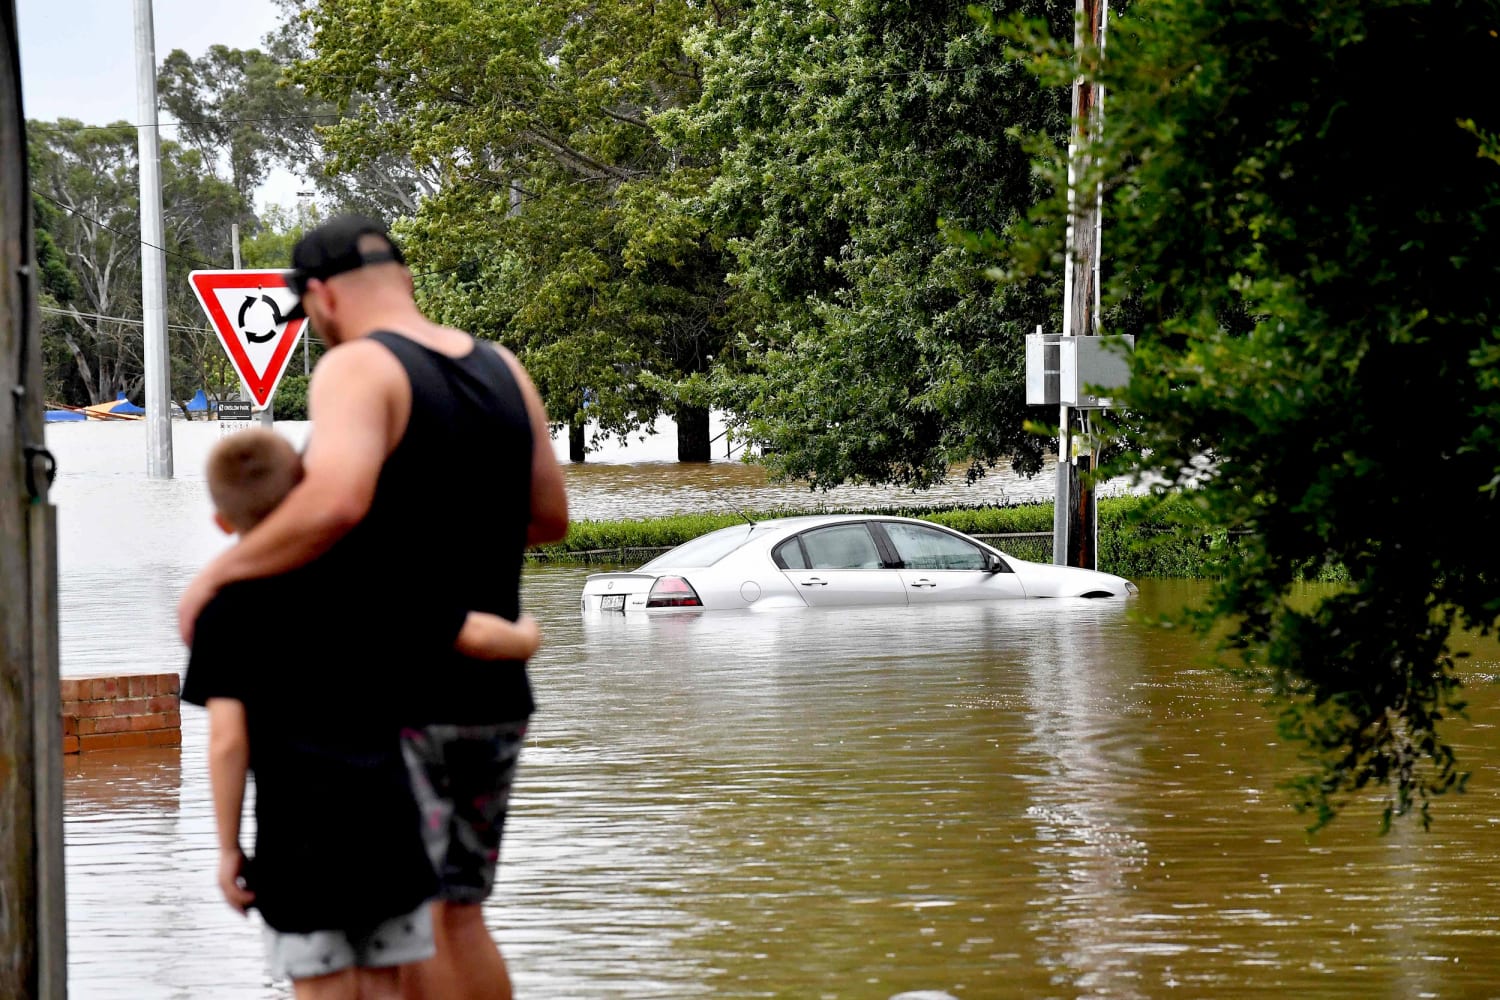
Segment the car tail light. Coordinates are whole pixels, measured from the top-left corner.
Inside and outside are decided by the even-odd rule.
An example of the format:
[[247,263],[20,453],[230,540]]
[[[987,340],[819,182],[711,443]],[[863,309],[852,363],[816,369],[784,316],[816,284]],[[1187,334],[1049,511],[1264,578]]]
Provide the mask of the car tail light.
[[702,607],[702,602],[690,584],[683,578],[675,576],[663,576],[656,580],[649,593],[646,608],[692,607]]

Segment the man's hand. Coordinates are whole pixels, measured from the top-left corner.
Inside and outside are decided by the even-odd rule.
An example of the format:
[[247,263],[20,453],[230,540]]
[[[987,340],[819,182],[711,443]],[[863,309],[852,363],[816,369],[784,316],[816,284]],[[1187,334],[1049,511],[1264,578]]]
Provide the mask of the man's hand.
[[224,897],[231,907],[242,915],[246,915],[247,907],[254,902],[255,894],[247,888],[243,875],[246,863],[246,858],[242,850],[237,847],[231,850],[227,849],[221,850],[218,871],[219,886]]

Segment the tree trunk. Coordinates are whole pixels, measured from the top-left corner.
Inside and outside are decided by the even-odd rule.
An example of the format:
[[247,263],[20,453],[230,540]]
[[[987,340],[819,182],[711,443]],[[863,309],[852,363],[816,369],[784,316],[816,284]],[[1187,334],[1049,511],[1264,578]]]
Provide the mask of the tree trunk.
[[710,448],[710,423],[709,410],[705,407],[682,407],[676,414],[679,462],[707,462],[711,461]]
[[569,457],[571,462],[580,463],[585,461],[586,452],[585,439],[585,425],[580,420],[569,423]]

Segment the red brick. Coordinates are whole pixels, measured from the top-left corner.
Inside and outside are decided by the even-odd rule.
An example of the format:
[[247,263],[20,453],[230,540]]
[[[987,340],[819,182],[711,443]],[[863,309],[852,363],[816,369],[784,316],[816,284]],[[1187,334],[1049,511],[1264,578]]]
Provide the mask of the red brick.
[[78,731],[78,718],[76,715],[66,714],[62,716],[62,732],[65,737],[70,736],[76,736]]
[[77,701],[82,697],[80,690],[84,683],[78,679],[72,678],[67,678],[60,681],[60,697],[63,702]]
[[110,734],[131,731],[131,717],[99,717],[97,718],[80,718],[79,723],[79,736],[102,734]]
[[107,716],[90,719],[80,719],[80,730],[79,735],[101,734],[125,732],[131,731],[131,718]]
[[90,681],[88,687],[88,699],[95,700],[113,699],[119,696],[119,678],[104,677],[102,678],[95,678]]
[[80,752],[146,746],[150,745],[149,733],[133,732],[80,735],[79,740]]
[[173,712],[171,713],[156,713],[131,716],[128,720],[131,731],[147,731],[152,730],[180,728],[180,713]]
[[78,716],[81,702],[76,700],[64,700],[61,704],[61,713],[64,715],[69,715]]
[[181,676],[175,673],[163,675],[167,685],[165,689],[162,693],[176,695],[180,694]]
[[180,710],[180,696],[167,694],[160,694],[148,699],[147,712],[167,712]]
[[73,735],[67,735],[63,737],[62,746],[62,752],[65,754],[76,754],[80,752],[80,737]]
[[148,746],[181,746],[181,729],[169,729],[150,731],[144,734],[148,739]]
[[149,703],[151,699],[144,697],[137,698],[118,699],[111,703],[113,710],[112,714],[116,716],[134,716],[150,713]]

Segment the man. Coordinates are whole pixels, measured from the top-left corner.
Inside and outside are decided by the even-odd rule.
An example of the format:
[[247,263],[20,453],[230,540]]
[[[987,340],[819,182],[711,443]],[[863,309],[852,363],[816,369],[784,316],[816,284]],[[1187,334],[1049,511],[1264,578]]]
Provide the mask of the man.
[[[304,477],[274,512],[206,567],[185,591],[179,606],[179,628],[189,643],[197,615],[217,591],[231,582],[276,575],[323,557],[371,600],[372,614],[402,615],[402,594],[443,589],[464,606],[515,620],[519,614],[519,579],[524,547],[564,536],[568,522],[563,476],[552,449],[545,410],[530,378],[513,354],[425,318],[416,306],[411,275],[382,223],[343,215],[307,233],[295,246],[288,283],[300,298],[294,316],[305,314],[329,350],[319,362],[308,391],[313,430],[304,454]],[[388,680],[400,686],[407,713],[406,754],[442,887],[433,916],[437,955],[403,982],[410,997],[508,999],[512,992],[502,956],[484,925],[480,905],[492,887],[510,782],[527,720],[534,708],[524,665],[479,663],[455,656]]]

